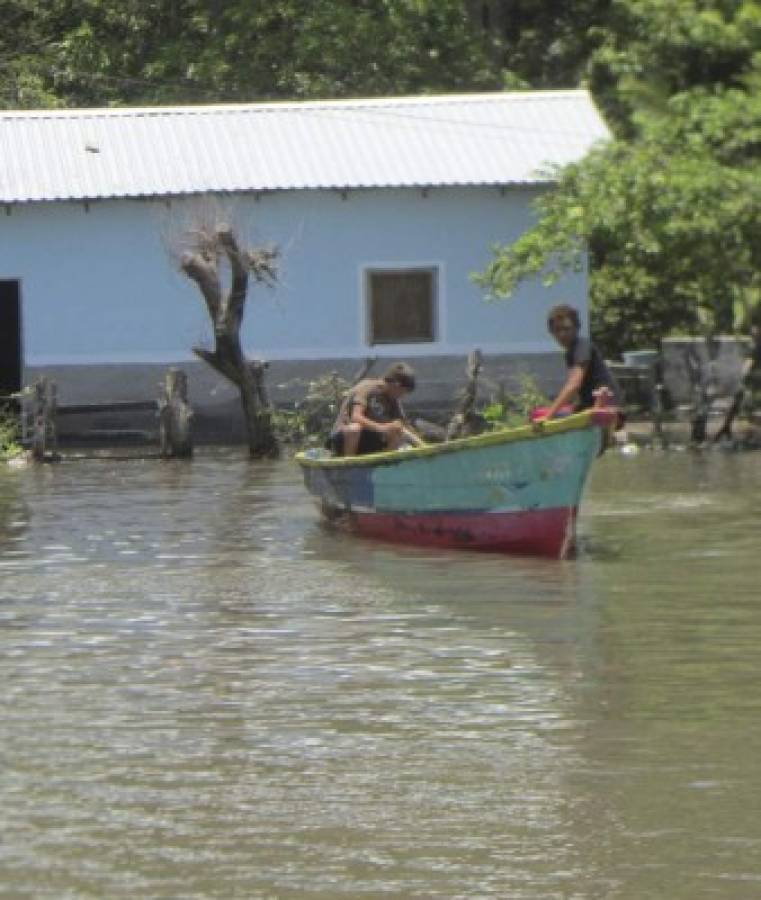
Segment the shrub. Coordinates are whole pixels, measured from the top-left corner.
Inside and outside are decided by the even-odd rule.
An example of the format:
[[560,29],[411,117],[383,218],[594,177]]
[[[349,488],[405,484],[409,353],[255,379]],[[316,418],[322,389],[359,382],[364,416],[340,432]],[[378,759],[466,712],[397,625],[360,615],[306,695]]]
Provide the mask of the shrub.
[[534,376],[527,373],[522,373],[517,377],[518,391],[512,394],[508,394],[504,391],[482,410],[482,415],[493,428],[518,427],[527,423],[531,412],[535,407],[546,405],[550,402],[546,395],[540,388]]
[[19,432],[17,418],[8,408],[0,408],[0,460],[6,460],[16,456],[22,452],[22,448],[19,442]]

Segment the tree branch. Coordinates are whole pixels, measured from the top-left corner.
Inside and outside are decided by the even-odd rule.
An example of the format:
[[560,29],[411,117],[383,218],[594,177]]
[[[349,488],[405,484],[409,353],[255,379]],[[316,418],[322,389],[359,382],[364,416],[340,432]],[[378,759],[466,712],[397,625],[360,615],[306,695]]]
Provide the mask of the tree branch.
[[228,224],[219,225],[216,233],[218,242],[221,249],[227,257],[231,271],[231,287],[223,303],[222,313],[219,324],[226,332],[231,334],[239,329],[243,314],[244,305],[246,300],[248,285],[248,270],[245,256],[241,251],[232,229]]
[[222,298],[221,285],[215,261],[200,253],[195,254],[185,253],[181,261],[181,268],[198,286],[204,298],[212,323],[216,326],[220,313]]
[[226,359],[222,357],[216,352],[197,347],[193,347],[193,353],[208,364],[220,374],[234,385],[239,388],[241,387],[241,380],[239,371]]
[[277,281],[277,268],[279,256],[279,251],[277,247],[269,247],[257,248],[249,250],[244,253],[246,264],[248,269],[254,276],[258,282],[263,282],[269,285],[274,285]]

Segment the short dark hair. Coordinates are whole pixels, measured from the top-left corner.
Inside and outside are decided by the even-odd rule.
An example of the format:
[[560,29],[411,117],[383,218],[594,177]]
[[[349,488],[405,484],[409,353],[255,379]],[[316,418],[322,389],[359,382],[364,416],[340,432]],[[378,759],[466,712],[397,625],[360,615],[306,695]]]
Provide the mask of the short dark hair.
[[575,328],[579,329],[581,325],[580,318],[577,310],[573,307],[567,304],[560,304],[555,306],[549,311],[547,319],[547,329],[552,332],[557,321],[566,318],[571,321]]
[[414,370],[410,366],[403,362],[398,362],[389,367],[382,377],[385,382],[398,385],[408,391],[414,391],[416,382]]

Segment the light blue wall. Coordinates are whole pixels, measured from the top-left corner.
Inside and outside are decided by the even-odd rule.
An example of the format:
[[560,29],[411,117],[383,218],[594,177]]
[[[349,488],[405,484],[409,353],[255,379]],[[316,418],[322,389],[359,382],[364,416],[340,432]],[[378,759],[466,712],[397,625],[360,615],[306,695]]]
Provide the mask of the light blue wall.
[[[371,353],[364,341],[363,267],[367,265],[441,264],[441,335],[436,344],[404,345],[398,352],[407,356],[469,352],[476,345],[488,352],[533,352],[551,349],[544,326],[546,308],[562,298],[586,311],[586,275],[572,274],[550,291],[537,283],[524,286],[514,300],[487,305],[468,276],[488,263],[492,243],[513,241],[530,223],[532,191],[465,188],[422,191],[389,189],[348,193],[305,191],[238,197],[217,204],[254,243],[276,242],[283,251],[281,282],[274,291],[255,286],[248,303],[244,337],[249,351],[273,359],[359,357]],[[64,363],[179,361],[190,357],[190,347],[210,337],[209,323],[197,290],[173,265],[167,248],[176,247],[184,225],[211,202],[185,199],[170,202],[129,200],[83,203],[58,203],[14,207],[9,215],[0,215],[0,278],[22,278],[25,362],[29,365]],[[383,347],[384,355],[395,355],[394,347]]]

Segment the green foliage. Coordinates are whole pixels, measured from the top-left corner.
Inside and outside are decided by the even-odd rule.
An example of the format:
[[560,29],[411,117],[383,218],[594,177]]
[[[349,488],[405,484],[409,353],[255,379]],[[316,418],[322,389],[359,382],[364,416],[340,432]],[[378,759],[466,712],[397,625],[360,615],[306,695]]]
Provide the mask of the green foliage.
[[271,421],[279,443],[302,445],[307,443],[308,434],[303,414],[296,408],[277,408],[271,412]]
[[591,54],[601,45],[607,32],[606,27],[610,17],[611,0],[574,0],[570,2],[548,2],[544,0],[480,0],[464,4],[472,10],[474,20],[479,19],[488,39],[487,50],[495,65],[503,69],[503,85],[510,90],[520,87],[547,88],[564,88],[577,86],[585,75]]
[[591,87],[614,125],[622,132],[631,134],[643,113],[663,111],[668,99],[682,92],[701,87],[709,89],[737,86],[743,83],[745,75],[756,64],[761,38],[761,6],[754,0],[613,0],[602,34],[601,44],[589,57],[588,74]]
[[536,380],[532,375],[523,372],[517,379],[518,390],[514,393],[508,394],[502,391],[500,396],[487,405],[481,412],[484,418],[493,428],[516,427],[526,424],[533,409],[539,406],[547,405],[549,400],[544,392],[540,389]]
[[500,87],[503,73],[489,52],[489,46],[460,0],[273,0],[269,2],[202,0],[53,0],[0,0],[0,20],[5,24],[0,43],[0,90],[7,106],[64,105],[86,106],[131,103],[165,103],[278,98],[371,95]]
[[23,449],[19,443],[18,425],[16,417],[7,410],[0,408],[0,461],[10,459],[22,453]]
[[351,387],[350,383],[333,372],[314,379],[308,383],[304,399],[296,404],[293,409],[279,409],[273,415],[275,428],[282,440],[287,442],[301,444],[305,443],[316,444],[324,443],[332,429],[342,400]]
[[0,0],[0,101],[7,106],[78,106],[351,96],[530,87],[565,87],[578,84],[587,68],[590,54],[605,43],[611,0],[576,0],[565,5],[554,0],[259,0],[29,0]]
[[761,135],[761,7],[754,3],[700,3],[689,0],[618,0],[613,6],[618,17],[589,66],[620,138],[559,173],[558,186],[538,199],[536,224],[513,245],[500,249],[480,280],[494,296],[510,296],[524,279],[538,277],[553,285],[564,271],[583,266],[588,248],[593,331],[608,352],[655,344],[661,336],[676,332],[732,331],[743,328],[753,316],[761,298],[761,192],[756,171]]
[[589,247],[594,331],[609,353],[627,347],[645,346],[674,331],[731,330],[742,325],[760,297],[761,189],[754,171],[725,165],[703,147],[687,152],[656,134],[649,142],[615,143],[592,154],[582,163],[563,171],[557,190],[543,195],[538,203],[539,220],[535,226],[495,257],[483,279],[496,295],[509,296],[524,278],[538,276],[553,284],[564,270],[582,265],[585,247]]

